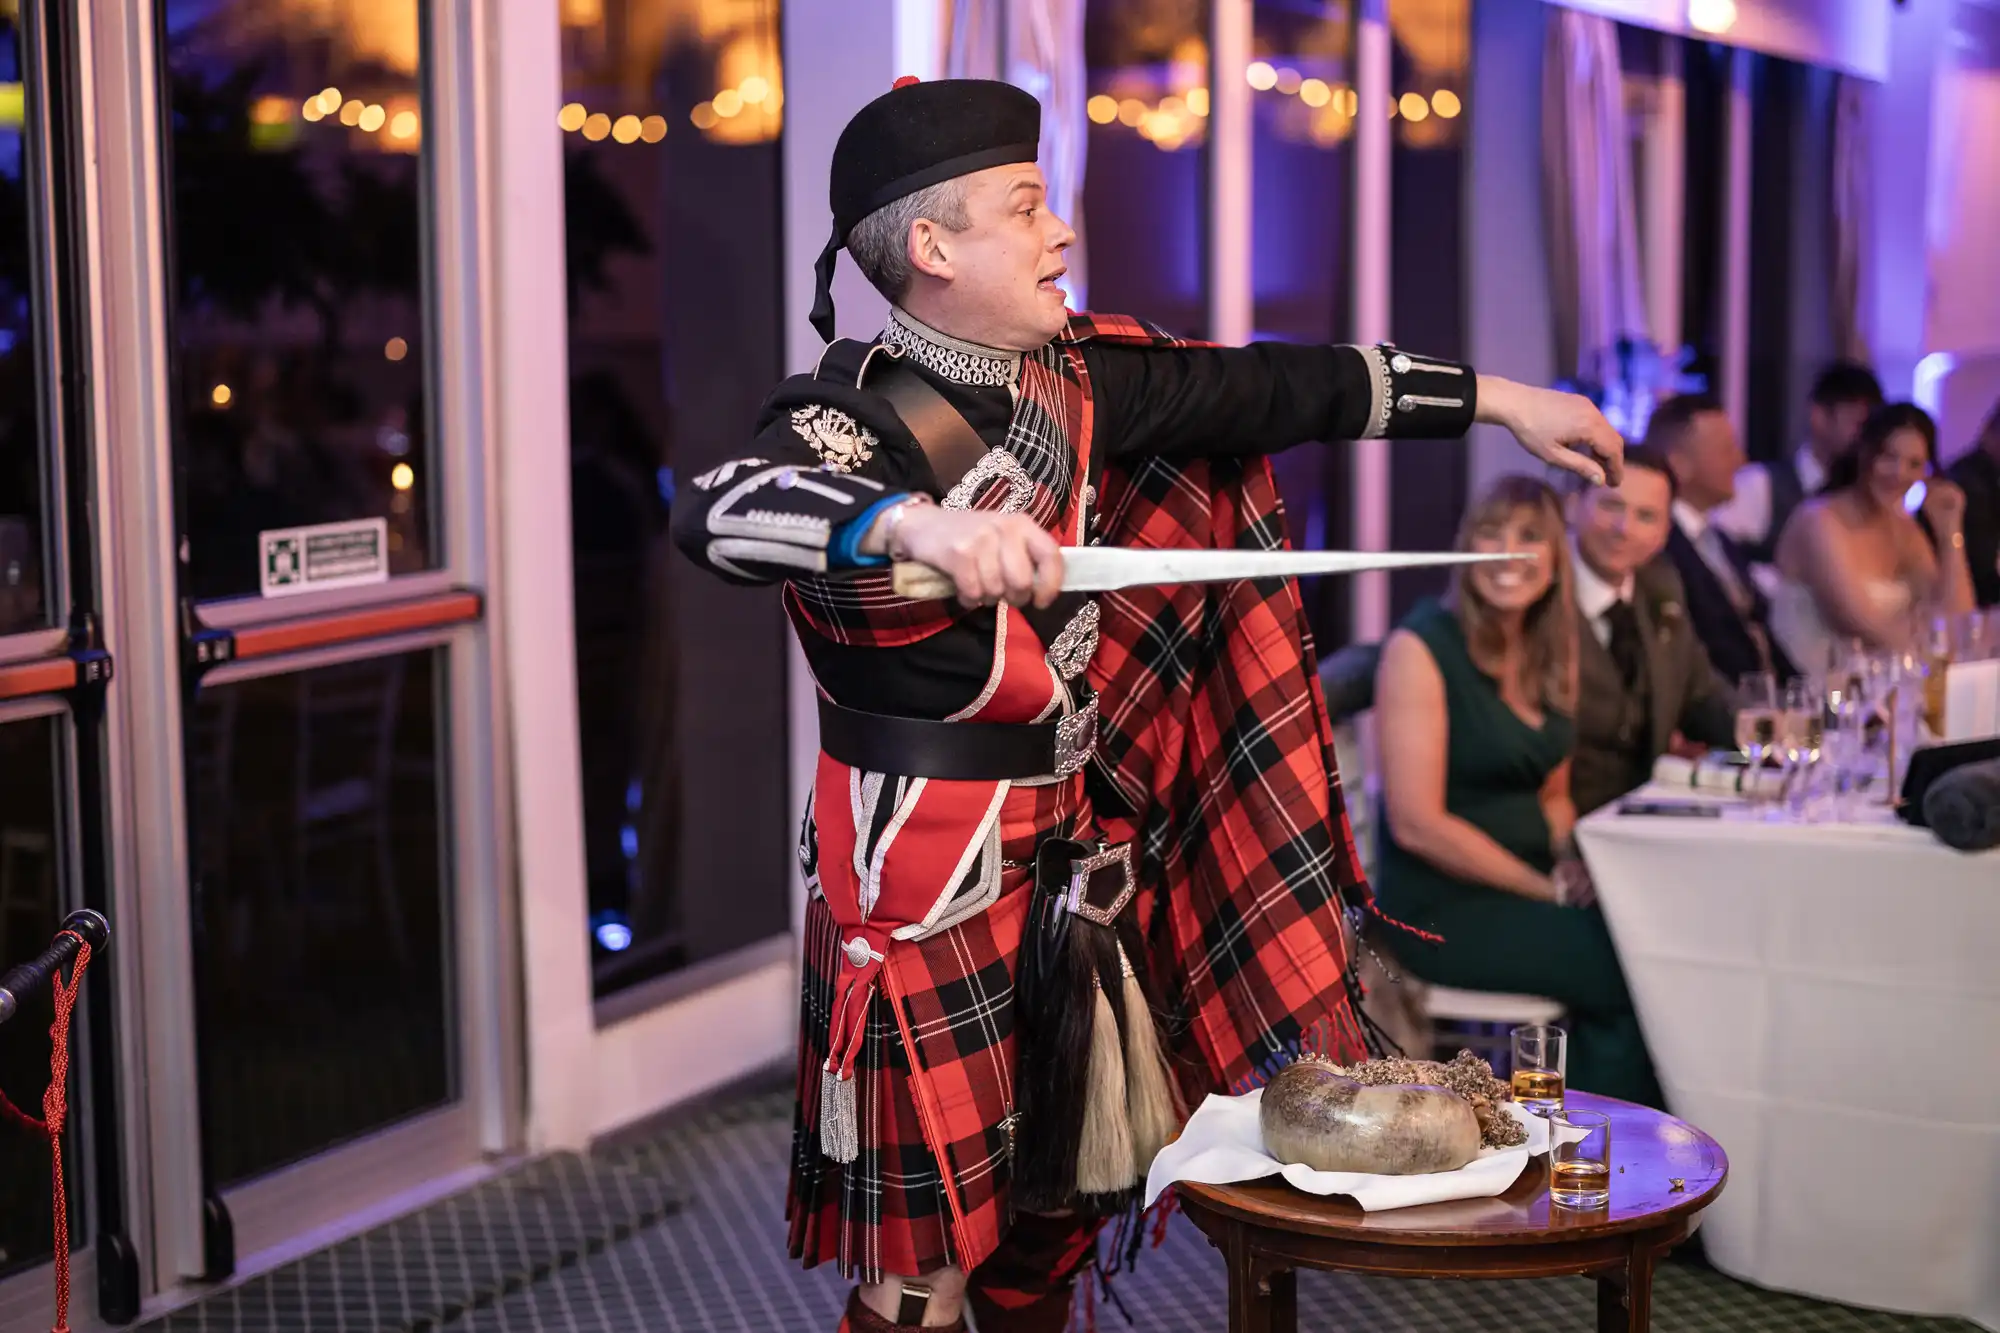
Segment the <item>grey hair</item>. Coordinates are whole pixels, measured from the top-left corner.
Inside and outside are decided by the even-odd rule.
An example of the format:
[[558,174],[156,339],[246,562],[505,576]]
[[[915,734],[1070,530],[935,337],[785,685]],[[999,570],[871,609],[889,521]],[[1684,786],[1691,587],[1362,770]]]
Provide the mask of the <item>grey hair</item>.
[[906,293],[915,275],[909,252],[912,225],[925,218],[952,232],[963,232],[970,224],[967,187],[962,177],[938,183],[894,201],[866,216],[851,230],[845,245],[870,283],[888,299],[895,302]]

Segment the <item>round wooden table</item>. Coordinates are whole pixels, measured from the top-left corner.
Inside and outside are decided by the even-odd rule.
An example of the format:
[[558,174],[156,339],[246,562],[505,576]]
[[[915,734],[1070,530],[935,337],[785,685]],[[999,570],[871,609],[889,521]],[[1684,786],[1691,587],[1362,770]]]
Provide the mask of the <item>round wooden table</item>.
[[1512,1187],[1499,1196],[1368,1213],[1347,1198],[1310,1196],[1275,1178],[1232,1185],[1177,1184],[1182,1208],[1227,1260],[1230,1333],[1285,1333],[1296,1328],[1296,1270],[1300,1268],[1425,1278],[1522,1278],[1589,1275],[1597,1278],[1599,1333],[1642,1333],[1650,1328],[1652,1279],[1656,1263],[1691,1233],[1696,1216],[1721,1192],[1729,1167],[1721,1147],[1704,1132],[1663,1113],[1621,1101],[1574,1092],[1567,1097],[1569,1108],[1604,1112],[1610,1117],[1612,1170],[1610,1203],[1592,1211],[1552,1206],[1546,1155],[1532,1159]]

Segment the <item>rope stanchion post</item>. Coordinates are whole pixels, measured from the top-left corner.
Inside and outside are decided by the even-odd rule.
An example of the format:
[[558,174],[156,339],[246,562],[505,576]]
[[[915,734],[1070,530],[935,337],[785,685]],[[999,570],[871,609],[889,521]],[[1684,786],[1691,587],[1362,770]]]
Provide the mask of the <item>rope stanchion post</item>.
[[0,1092],[0,1116],[47,1140],[51,1156],[53,1213],[53,1263],[56,1289],[53,1333],[70,1333],[68,1315],[71,1293],[69,1218],[62,1144],[68,1109],[69,1042],[74,1011],[93,949],[89,940],[79,931],[66,929],[57,935],[57,944],[66,953],[74,942],[73,966],[66,984],[59,965],[51,969],[48,982],[54,1002],[54,1017],[50,1028],[51,1050],[51,1078],[43,1096],[41,1119],[25,1114]]

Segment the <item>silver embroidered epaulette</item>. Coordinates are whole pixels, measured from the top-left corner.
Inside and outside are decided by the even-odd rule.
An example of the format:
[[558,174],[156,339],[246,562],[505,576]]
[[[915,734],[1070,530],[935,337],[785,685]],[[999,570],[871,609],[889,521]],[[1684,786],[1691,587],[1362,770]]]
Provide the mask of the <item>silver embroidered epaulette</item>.
[[826,405],[808,404],[792,411],[791,426],[831,471],[846,473],[870,460],[879,441],[877,436],[844,411]]

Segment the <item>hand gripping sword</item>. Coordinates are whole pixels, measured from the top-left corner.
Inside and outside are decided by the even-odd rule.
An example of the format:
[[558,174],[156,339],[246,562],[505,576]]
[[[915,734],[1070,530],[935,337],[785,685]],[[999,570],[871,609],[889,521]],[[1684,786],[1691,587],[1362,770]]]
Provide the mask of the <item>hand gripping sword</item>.
[[[1143,586],[1282,578],[1436,566],[1450,566],[1534,558],[1530,553],[1404,553],[1312,551],[1255,551],[1088,546],[1064,548],[1063,591],[1098,592]],[[955,597],[956,585],[948,574],[920,562],[898,561],[892,567],[893,588],[900,597],[916,600]]]

